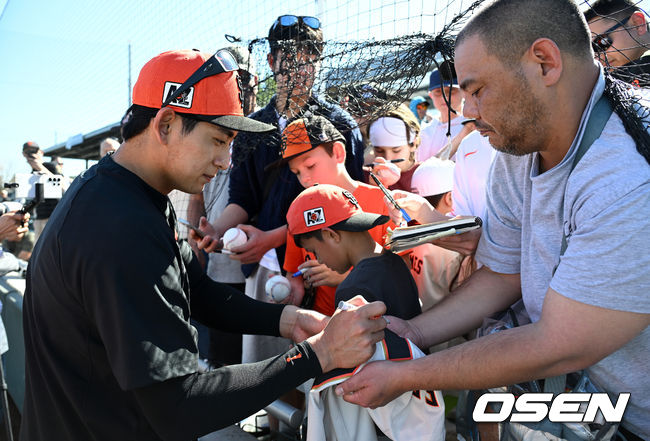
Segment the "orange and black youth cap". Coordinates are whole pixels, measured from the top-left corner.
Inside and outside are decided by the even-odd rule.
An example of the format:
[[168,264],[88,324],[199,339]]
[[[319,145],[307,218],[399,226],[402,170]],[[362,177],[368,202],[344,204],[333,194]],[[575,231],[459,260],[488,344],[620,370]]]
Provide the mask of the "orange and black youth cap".
[[388,222],[389,218],[383,215],[363,212],[355,197],[348,191],[333,185],[317,184],[301,192],[292,203],[287,214],[287,221],[289,234],[296,235],[327,228],[338,230],[357,232],[366,231]]
[[[195,118],[234,130],[246,132],[269,132],[275,130],[274,126],[251,119],[244,116],[237,71],[230,71],[207,77],[197,82],[185,93],[170,103],[169,107],[181,114],[188,114]],[[155,57],[144,65],[133,88],[133,104],[153,108],[161,108],[168,96],[173,93],[213,55],[193,50],[178,50],[165,52]]]
[[345,144],[345,139],[341,133],[325,118],[321,116],[310,115],[295,120],[289,124],[287,126],[282,133],[282,142],[281,146],[282,154],[282,162],[284,163],[325,143],[338,141]]

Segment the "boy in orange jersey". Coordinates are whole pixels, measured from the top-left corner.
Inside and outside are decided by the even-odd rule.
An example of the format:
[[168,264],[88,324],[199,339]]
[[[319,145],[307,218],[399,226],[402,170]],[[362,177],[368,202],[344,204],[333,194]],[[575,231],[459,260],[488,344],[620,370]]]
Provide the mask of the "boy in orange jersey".
[[[282,158],[279,163],[288,162],[291,171],[296,174],[302,186],[308,188],[316,184],[329,184],[338,186],[348,191],[356,198],[364,212],[386,215],[390,212],[384,202],[384,196],[379,188],[352,179],[345,168],[345,139],[325,117],[309,115],[291,122],[285,129],[282,136]],[[291,282],[292,290],[287,302],[298,305],[302,303],[305,292],[305,286],[312,291],[313,299],[312,309],[327,315],[332,315],[335,310],[335,289],[345,278],[349,272],[341,274],[318,262],[312,254],[296,246],[292,236],[288,233],[284,268]],[[390,222],[368,230],[375,242],[383,245],[387,227],[396,227]]]

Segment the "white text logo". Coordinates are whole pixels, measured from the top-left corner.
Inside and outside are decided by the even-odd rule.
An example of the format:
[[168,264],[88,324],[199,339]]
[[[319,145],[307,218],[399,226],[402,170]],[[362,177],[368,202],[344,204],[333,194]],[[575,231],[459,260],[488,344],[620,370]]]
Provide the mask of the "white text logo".
[[[630,393],[620,393],[614,406],[607,393],[565,393],[559,394],[554,398],[552,393],[527,393],[516,398],[512,393],[487,393],[478,398],[473,413],[474,422],[502,422],[508,419],[512,422],[539,422],[548,416],[549,421],[561,423],[568,422],[585,422],[590,423],[600,420],[601,416],[597,417],[598,411],[606,422],[620,422],[622,418],[630,397]],[[501,404],[501,408],[497,412],[491,403]]]

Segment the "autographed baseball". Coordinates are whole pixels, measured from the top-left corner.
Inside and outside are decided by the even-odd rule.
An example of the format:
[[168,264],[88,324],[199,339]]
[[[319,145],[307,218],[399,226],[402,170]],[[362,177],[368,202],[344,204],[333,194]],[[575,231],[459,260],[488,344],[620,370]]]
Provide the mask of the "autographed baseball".
[[230,251],[232,248],[240,246],[246,243],[248,239],[244,231],[238,228],[229,228],[224,234],[222,239],[223,241],[223,248]]
[[289,294],[291,289],[290,283],[284,276],[280,275],[276,275],[270,278],[269,278],[265,285],[265,289],[266,293],[272,300],[276,302],[280,302],[286,298]]

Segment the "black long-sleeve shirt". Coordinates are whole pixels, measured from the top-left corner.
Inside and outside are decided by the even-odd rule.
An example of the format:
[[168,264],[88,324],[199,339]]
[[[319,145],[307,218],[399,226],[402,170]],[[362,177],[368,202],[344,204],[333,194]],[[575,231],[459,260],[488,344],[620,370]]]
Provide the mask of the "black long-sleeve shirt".
[[191,439],[238,421],[320,371],[318,360],[310,346],[304,342],[282,356],[255,364],[225,368],[207,373],[198,373],[197,331],[189,323],[190,315],[214,327],[232,331],[276,335],[283,306],[259,303],[234,290],[210,280],[201,270],[186,242],[177,240],[175,216],[168,199],[108,156],[79,177],[72,185],[52,215],[34,251],[28,273],[23,306],[26,360],[26,391],[21,440],[176,440]]

